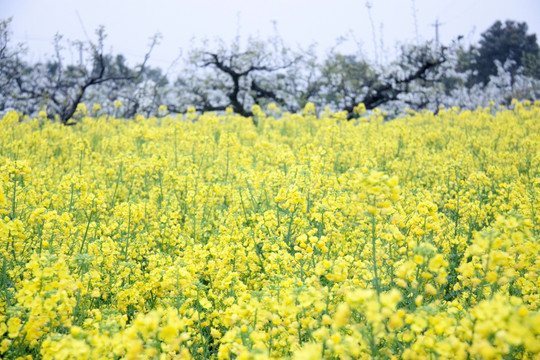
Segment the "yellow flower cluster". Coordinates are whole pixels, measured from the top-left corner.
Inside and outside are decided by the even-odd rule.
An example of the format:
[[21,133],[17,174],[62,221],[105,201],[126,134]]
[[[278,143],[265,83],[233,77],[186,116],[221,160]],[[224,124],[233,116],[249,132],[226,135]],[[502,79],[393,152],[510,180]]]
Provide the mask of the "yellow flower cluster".
[[164,106],[160,117],[125,120],[99,114],[99,107],[79,109],[81,120],[71,128],[10,112],[0,121],[0,357],[8,359],[458,359],[534,359],[540,357],[540,150],[540,103],[513,103],[512,108],[440,109],[438,114],[409,112],[405,117],[384,123],[385,113],[357,108],[360,119],[347,122],[345,114],[326,110],[318,117],[314,104],[308,104],[301,114],[290,114],[273,105],[265,109],[253,107],[255,121],[227,112],[223,115],[191,111],[173,118]]

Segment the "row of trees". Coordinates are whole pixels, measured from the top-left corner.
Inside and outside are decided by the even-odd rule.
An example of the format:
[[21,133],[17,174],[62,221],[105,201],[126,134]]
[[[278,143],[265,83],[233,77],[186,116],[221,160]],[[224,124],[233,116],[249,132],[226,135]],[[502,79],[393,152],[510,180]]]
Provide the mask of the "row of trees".
[[147,115],[157,114],[160,105],[166,105],[169,112],[184,113],[191,105],[198,111],[223,111],[228,108],[241,115],[251,116],[253,105],[265,106],[272,102],[285,111],[298,112],[309,102],[327,106],[336,111],[346,111],[349,118],[354,118],[358,103],[363,103],[367,110],[380,107],[391,112],[400,112],[405,108],[438,110],[439,105],[473,107],[486,105],[489,100],[508,105],[512,98],[537,99],[540,95],[540,52],[535,34],[527,34],[527,24],[508,21],[504,24],[498,21],[485,32],[477,45],[466,47],[459,38],[446,46],[436,46],[430,43],[403,46],[395,60],[386,66],[374,65],[359,54],[344,54],[332,50],[321,60],[313,48],[293,50],[277,37],[264,40],[250,38],[243,43],[239,38],[231,44],[219,43],[212,46],[207,43],[191,50],[182,65],[182,73],[175,79],[170,78],[160,69],[147,66],[152,50],[159,42],[159,36],[152,37],[142,64],[130,68],[122,55],[105,54],[104,47],[106,38],[104,28],[96,30],[96,40],[71,43],[85,53],[77,64],[67,63],[61,55],[66,43],[60,36],[55,39],[55,57],[41,63],[31,64],[24,60],[24,45],[12,44],[9,28],[10,20],[0,21],[0,112],[12,108],[31,115],[45,108],[50,118],[56,117],[66,124],[75,116],[79,104],[100,103],[102,111],[128,118],[140,113]]

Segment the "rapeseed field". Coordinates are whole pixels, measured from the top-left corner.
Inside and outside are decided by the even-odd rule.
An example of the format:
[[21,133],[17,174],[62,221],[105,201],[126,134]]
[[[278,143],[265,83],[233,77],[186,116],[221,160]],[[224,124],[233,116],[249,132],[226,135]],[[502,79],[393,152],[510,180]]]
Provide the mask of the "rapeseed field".
[[317,116],[311,103],[299,114],[282,113],[277,107],[254,108],[254,120],[232,114],[194,113],[147,118],[119,119],[104,115],[84,116],[75,126],[63,126],[40,115],[31,119],[10,111],[0,122],[0,357],[8,359],[507,359],[540,359],[540,259],[540,103],[515,102],[508,108],[487,107],[471,111],[441,108],[439,112],[411,112],[389,122],[380,110],[348,122],[345,114],[325,110]]

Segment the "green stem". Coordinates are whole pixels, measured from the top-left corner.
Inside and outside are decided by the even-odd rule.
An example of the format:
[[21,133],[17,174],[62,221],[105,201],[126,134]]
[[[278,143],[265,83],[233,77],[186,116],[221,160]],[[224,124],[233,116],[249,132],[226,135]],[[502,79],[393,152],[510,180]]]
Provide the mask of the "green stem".
[[[377,298],[381,297],[380,296],[380,288],[378,275],[378,271],[376,253],[376,218],[375,214],[372,214],[372,225],[371,229],[372,245],[372,254],[373,268],[374,276],[373,283],[374,281],[374,286],[377,292]],[[376,204],[375,198],[372,205],[375,206]]]
[[17,182],[17,178],[16,174],[13,174],[13,184],[14,182],[12,201],[12,210],[10,218],[13,220],[15,219],[16,209],[16,198]]
[[89,215],[85,231],[81,244],[79,251],[79,252],[81,255],[84,248],[85,242],[86,241],[89,229],[91,223],[92,217],[94,213],[92,210],[91,213]]

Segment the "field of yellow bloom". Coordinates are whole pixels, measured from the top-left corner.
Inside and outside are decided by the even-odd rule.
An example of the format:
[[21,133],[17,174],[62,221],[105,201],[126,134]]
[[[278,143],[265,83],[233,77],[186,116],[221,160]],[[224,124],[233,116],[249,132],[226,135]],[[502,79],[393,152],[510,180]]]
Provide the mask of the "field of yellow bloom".
[[401,118],[385,122],[380,111],[350,122],[343,113],[324,112],[317,117],[311,104],[300,114],[281,113],[275,106],[265,110],[255,107],[255,121],[237,115],[195,114],[126,120],[107,116],[85,117],[75,126],[66,127],[41,117],[20,119],[18,114],[10,111],[0,122],[0,357],[8,359],[338,359],[538,359],[540,355],[540,150],[540,103],[513,103],[510,108],[480,108],[474,112],[440,108],[439,114],[409,112]]

